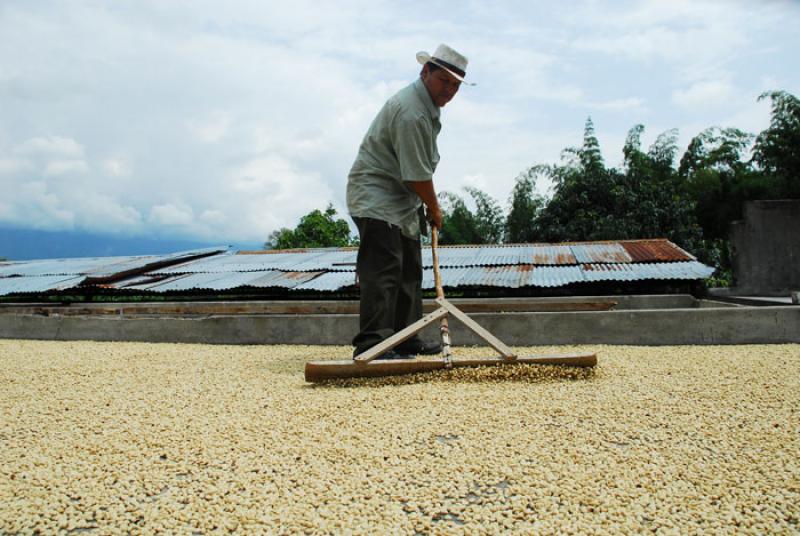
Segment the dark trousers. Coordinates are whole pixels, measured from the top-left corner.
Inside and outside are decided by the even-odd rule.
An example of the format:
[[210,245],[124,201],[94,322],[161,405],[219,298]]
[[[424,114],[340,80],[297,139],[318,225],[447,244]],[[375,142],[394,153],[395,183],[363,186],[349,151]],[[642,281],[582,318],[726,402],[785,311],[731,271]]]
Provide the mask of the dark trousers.
[[356,355],[377,344],[416,321],[422,317],[422,297],[421,293],[422,271],[421,250],[420,241],[405,237],[398,227],[381,220],[355,217],[354,221],[359,231],[360,241],[356,267],[360,286],[360,330],[353,340]]

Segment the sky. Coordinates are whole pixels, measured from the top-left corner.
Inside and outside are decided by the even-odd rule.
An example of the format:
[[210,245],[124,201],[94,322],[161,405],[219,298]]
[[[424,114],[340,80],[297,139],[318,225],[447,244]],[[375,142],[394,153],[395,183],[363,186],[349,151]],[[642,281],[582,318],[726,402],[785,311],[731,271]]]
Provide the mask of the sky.
[[[628,129],[642,123],[645,148],[662,132],[677,127],[682,153],[692,137],[711,126],[734,127],[757,133],[769,125],[769,102],[757,100],[763,91],[782,89],[799,96],[800,1],[735,0],[607,1],[388,2],[379,0],[283,1],[137,0],[94,1],[0,0],[0,227],[179,238],[212,242],[265,241],[275,229],[295,226],[302,215],[331,204],[344,216],[347,174],[366,129],[387,98],[419,76],[415,53],[446,43],[470,58],[466,78],[478,85],[463,88],[442,111],[441,160],[434,178],[435,188],[463,195],[466,185],[486,191],[505,208],[516,177],[531,165],[558,162],[563,149],[581,144],[586,119],[591,116],[608,166],[619,166]],[[549,184],[538,184],[539,191],[547,195]]]

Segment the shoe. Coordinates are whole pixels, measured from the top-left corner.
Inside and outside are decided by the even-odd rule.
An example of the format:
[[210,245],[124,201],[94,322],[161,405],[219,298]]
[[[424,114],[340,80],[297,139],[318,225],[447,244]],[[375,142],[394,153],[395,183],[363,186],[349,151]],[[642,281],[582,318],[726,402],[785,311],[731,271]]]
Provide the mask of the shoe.
[[413,356],[409,356],[401,354],[393,350],[389,350],[373,359],[378,360],[389,360],[406,359],[413,358]]
[[394,349],[399,353],[410,357],[418,355],[432,355],[441,353],[442,349],[441,343],[431,341],[427,342],[420,339],[412,339],[403,342]]
[[[393,350],[389,350],[374,358],[374,360],[386,360],[409,359],[413,359],[415,356],[410,356],[399,353]],[[353,360],[358,355],[365,352],[367,350],[363,350],[356,353],[354,350]]]

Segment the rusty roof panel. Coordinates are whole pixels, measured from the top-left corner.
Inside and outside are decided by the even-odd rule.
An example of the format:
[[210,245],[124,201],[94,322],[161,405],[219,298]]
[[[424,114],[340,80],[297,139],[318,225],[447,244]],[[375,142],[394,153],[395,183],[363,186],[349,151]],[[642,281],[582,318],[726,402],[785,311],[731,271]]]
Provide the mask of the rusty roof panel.
[[265,288],[280,288],[291,289],[322,274],[309,272],[286,272],[273,270],[260,272],[226,272],[177,274],[161,281],[140,284],[124,287],[128,289],[137,289],[158,292],[198,290],[227,290],[244,287]]
[[[569,246],[565,245],[515,245],[450,246],[439,247],[439,262],[441,267],[488,266],[496,266],[526,264],[551,265],[557,265],[578,264]],[[423,266],[432,268],[432,256],[430,247],[423,247]]]
[[587,243],[573,244],[569,246],[575,257],[578,263],[631,263],[632,259],[625,249],[621,246],[619,242],[609,242],[607,243]]
[[570,246],[564,245],[532,245],[524,248],[524,253],[520,258],[520,263],[532,264],[542,266],[549,266],[576,265],[577,261]]
[[620,243],[634,261],[632,262],[675,262],[697,260],[673,243],[665,239],[622,241]]
[[542,287],[559,287],[584,281],[583,274],[580,266],[537,266],[530,270],[522,273],[521,286]]

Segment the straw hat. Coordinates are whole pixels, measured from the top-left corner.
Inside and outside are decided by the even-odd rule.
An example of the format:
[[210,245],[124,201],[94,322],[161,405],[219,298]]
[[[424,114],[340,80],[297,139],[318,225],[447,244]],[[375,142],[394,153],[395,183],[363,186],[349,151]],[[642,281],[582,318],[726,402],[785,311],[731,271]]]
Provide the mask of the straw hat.
[[416,54],[417,61],[423,65],[428,62],[433,63],[445,70],[460,81],[468,85],[474,86],[476,84],[464,81],[468,59],[464,56],[445,44],[440,44],[432,56],[425,51],[421,51]]

